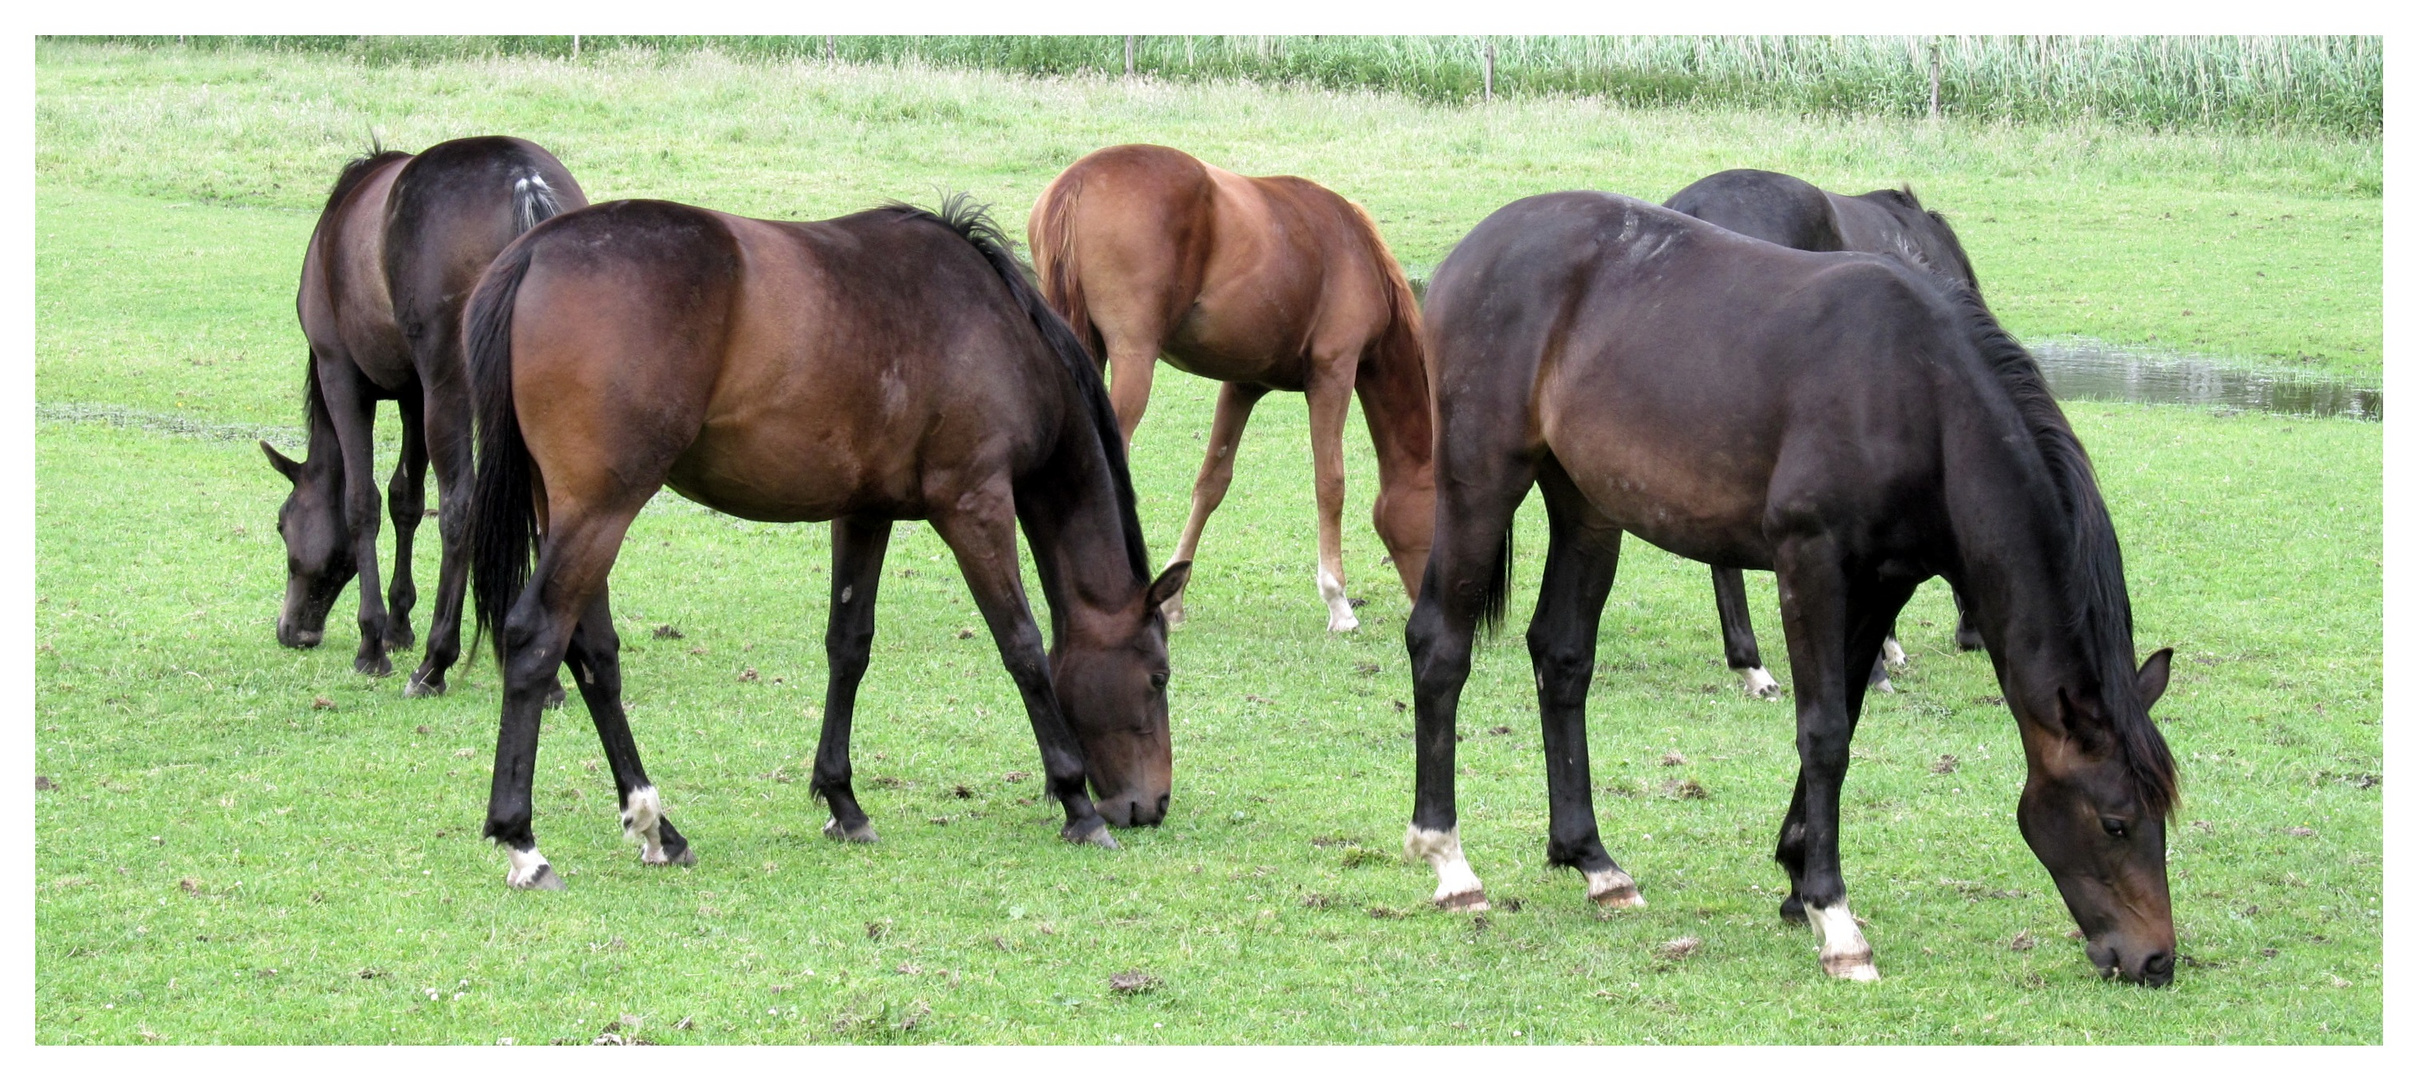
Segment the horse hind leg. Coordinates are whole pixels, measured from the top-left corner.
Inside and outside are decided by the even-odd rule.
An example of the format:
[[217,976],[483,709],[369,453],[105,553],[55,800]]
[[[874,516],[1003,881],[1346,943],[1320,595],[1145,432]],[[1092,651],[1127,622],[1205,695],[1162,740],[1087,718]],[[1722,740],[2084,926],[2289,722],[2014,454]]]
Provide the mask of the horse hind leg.
[[1742,691],[1751,697],[1770,700],[1781,696],[1781,687],[1762,664],[1746,598],[1743,571],[1735,567],[1711,566],[1710,570],[1720,626],[1723,635],[1727,665],[1740,679]]
[[[1353,603],[1345,591],[1341,532],[1342,506],[1346,492],[1341,437],[1350,399],[1351,384],[1349,378],[1314,379],[1307,390],[1314,469],[1318,541],[1317,587],[1329,614],[1328,631],[1336,633],[1352,632],[1360,626]],[[1349,374],[1353,368],[1345,365],[1320,365]]]
[[424,513],[428,458],[419,393],[408,390],[397,404],[403,434],[397,465],[388,487],[389,516],[395,529],[395,563],[388,592],[388,617],[383,641],[390,652],[408,650],[416,643],[409,616],[417,598],[412,557],[414,541]]
[[[1239,441],[1253,409],[1267,389],[1250,384],[1227,382],[1221,385],[1208,447],[1194,487],[1190,512],[1175,555],[1167,565],[1193,561],[1206,522],[1219,506],[1230,489]],[[1181,625],[1185,619],[1184,592],[1180,590],[1161,606],[1170,628]]]
[[893,524],[888,519],[842,518],[832,523],[833,582],[826,637],[828,676],[822,728],[814,761],[811,790],[832,812],[822,831],[829,839],[871,844],[879,839],[854,794],[849,748],[856,694],[869,662],[880,574]]
[[1645,906],[1633,879],[1613,860],[1602,843],[1591,793],[1584,704],[1593,678],[1599,619],[1616,574],[1622,533],[1598,516],[1558,466],[1550,462],[1540,475],[1552,532],[1538,602],[1527,636],[1538,693],[1550,812],[1547,864],[1577,869],[1585,878],[1588,896],[1605,909]]
[[696,854],[666,816],[662,797],[645,773],[621,700],[622,679],[618,661],[619,639],[612,625],[608,588],[601,587],[572,633],[565,659],[590,713],[616,783],[625,835],[639,845],[642,862],[648,865],[694,865]]

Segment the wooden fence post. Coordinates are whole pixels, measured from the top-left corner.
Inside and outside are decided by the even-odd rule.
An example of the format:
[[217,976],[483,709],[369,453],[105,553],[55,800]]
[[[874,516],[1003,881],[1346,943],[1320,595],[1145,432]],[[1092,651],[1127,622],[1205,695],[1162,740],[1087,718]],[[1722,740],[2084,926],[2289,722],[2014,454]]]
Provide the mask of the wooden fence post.
[[836,51],[834,35],[827,34],[824,41],[825,49],[825,58],[828,63],[836,62]]
[[580,39],[580,35],[576,34],[571,35],[571,47],[570,58],[574,60],[579,58],[581,44]]
[[1940,41],[1936,35],[1930,41],[1930,71],[1928,116],[1931,121],[1936,122],[1940,119]]
[[1124,39],[1124,75],[1130,79],[1134,74],[1135,48],[1135,35],[1126,35]]
[[1494,79],[1496,52],[1494,41],[1490,38],[1485,41],[1484,60],[1484,96],[1486,100],[1492,101],[1492,90]]

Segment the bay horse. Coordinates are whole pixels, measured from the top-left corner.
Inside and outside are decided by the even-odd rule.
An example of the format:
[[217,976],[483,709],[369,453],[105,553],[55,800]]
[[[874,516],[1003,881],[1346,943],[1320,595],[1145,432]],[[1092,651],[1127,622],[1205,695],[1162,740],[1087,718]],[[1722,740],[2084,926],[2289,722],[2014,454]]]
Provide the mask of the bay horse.
[[[543,689],[566,660],[603,742],[618,790],[624,827],[649,865],[695,861],[644,770],[624,712],[606,578],[632,518],[664,486],[720,512],[756,521],[832,521],[833,579],[826,638],[829,682],[810,789],[831,808],[827,837],[867,843],[877,838],[852,789],[849,744],[856,691],[868,664],[880,572],[893,521],[926,518],[951,549],[1021,696],[1041,752],[1048,794],[1064,805],[1063,839],[1114,848],[1107,825],[1157,825],[1170,796],[1166,630],[1158,605],[1183,585],[1189,566],[1180,562],[1152,579],[1113,413],[1092,360],[1046,304],[983,211],[956,196],[937,214],[896,205],[818,223],[766,222],[663,201],[615,201],[558,216],[507,247],[479,282],[465,318],[480,429],[472,534],[477,627],[494,631],[505,683],[486,833],[507,849],[512,887],[561,888],[531,831],[531,791]],[[1047,654],[1023,592],[1015,536],[1021,522],[1053,617]]]
[[[1830,192],[1791,175],[1756,169],[1733,169],[1711,175],[1686,186],[1663,205],[1747,236],[1805,251],[1855,251],[1902,255],[1973,290],[1979,300],[1978,279],[1960,241],[1942,214],[1924,208],[1910,187],[1877,190],[1853,197]],[[1777,697],[1781,687],[1764,668],[1746,603],[1742,570],[1718,565],[1710,568],[1728,664],[1750,696]],[[1882,655],[1868,679],[1874,689],[1890,693],[1885,665],[1902,665],[1906,659],[1893,633],[1884,640]],[[1981,639],[1965,609],[1963,597],[1951,590],[1960,615],[1954,637],[1961,651],[1981,648]]]
[[[305,381],[308,451],[299,463],[261,441],[268,462],[293,486],[277,518],[289,567],[276,633],[288,648],[319,646],[329,612],[349,580],[360,578],[360,642],[354,669],[382,677],[393,670],[387,652],[412,645],[412,544],[424,512],[426,470],[434,463],[438,488],[441,559],[438,594],[424,659],[405,685],[406,696],[439,695],[460,652],[460,624],[468,561],[465,532],[472,465],[471,406],[459,334],[463,300],[495,254],[536,223],[587,202],[579,185],[552,154],[526,139],[488,136],[442,142],[417,154],[375,149],[342,169],[306,249],[296,309],[310,348]],[[390,597],[381,604],[377,549],[379,488],[374,472],[372,433],[376,403],[396,400],[403,430],[399,461],[386,492],[396,535]]]
[[2022,738],[2029,774],[2016,812],[2021,833],[2052,876],[2102,973],[2159,986],[2171,980],[2176,956],[2163,839],[2178,788],[2174,762],[2148,712],[2166,687],[2171,651],[2160,649],[2135,668],[2132,619],[2119,545],[2087,455],[2048,392],[2037,364],[1966,288],[1885,255],[1791,251],[1625,196],[1583,191],[1534,196],[1505,206],[1480,223],[1439,266],[1425,298],[1437,398],[1440,500],[1430,565],[1405,633],[1416,685],[1416,795],[1406,849],[1435,867],[1439,907],[1482,909],[1486,895],[1461,850],[1454,799],[1455,717],[1477,627],[1499,621],[1507,598],[1512,515],[1533,485],[1542,490],[1551,534],[1538,603],[1527,636],[1539,697],[1550,811],[1547,863],[1579,869],[1592,899],[1610,908],[1643,903],[1635,882],[1605,851],[1591,801],[1584,711],[1599,627],[1624,531],[1689,560],[1777,571],[1793,681],[1800,769],[1775,854],[1792,884],[1780,914],[1816,924],[1825,971],[1857,980],[1877,978],[1871,950],[1848,907],[1838,845],[1841,792],[1869,670],[1888,627],[1919,581],[1941,575],[1964,591]]
[[[1073,164],[1045,189],[1028,218],[1028,238],[1048,301],[1111,370],[1111,395],[1127,445],[1145,412],[1156,360],[1221,383],[1212,430],[1174,562],[1192,561],[1205,523],[1230,488],[1236,448],[1254,405],[1270,390],[1304,393],[1308,405],[1318,521],[1317,585],[1334,633],[1355,630],[1359,622],[1344,588],[1341,520],[1345,484],[1341,437],[1350,397],[1357,391],[1378,459],[1379,486],[1372,519],[1408,594],[1415,597],[1426,556],[1434,502],[1429,394],[1416,300],[1402,271],[1364,210],[1321,185],[1293,176],[1243,177],[1163,146],[1123,145],[1096,151]],[[1171,624],[1182,623],[1182,592],[1169,602]]]

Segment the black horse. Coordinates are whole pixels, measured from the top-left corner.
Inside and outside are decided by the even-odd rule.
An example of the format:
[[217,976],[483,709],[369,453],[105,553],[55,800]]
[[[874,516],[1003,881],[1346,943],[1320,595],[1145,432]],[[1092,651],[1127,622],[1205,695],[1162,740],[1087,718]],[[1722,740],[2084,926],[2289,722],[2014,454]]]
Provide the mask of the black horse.
[[[377,150],[348,164],[339,176],[306,250],[296,308],[310,347],[305,394],[309,433],[307,458],[296,463],[262,441],[269,463],[293,485],[277,521],[287,550],[288,580],[276,636],[287,647],[316,648],[330,610],[346,584],[358,575],[362,590],[356,671],[377,676],[392,672],[388,651],[412,645],[412,541],[423,516],[426,467],[434,461],[440,502],[441,565],[437,603],[423,661],[406,685],[407,697],[439,694],[460,651],[460,619],[469,563],[465,545],[471,473],[471,405],[460,338],[462,304],[482,270],[512,239],[562,210],[587,205],[580,187],[550,152],[520,138],[478,137],[440,143],[418,154]],[[400,459],[387,493],[396,539],[391,595],[381,604],[377,552],[379,487],[374,473],[372,431],[376,403],[397,400],[403,431]]]
[[[1978,281],[1961,243],[1942,214],[1924,209],[1910,188],[1877,190],[1856,196],[1836,195],[1790,175],[1756,169],[1734,169],[1708,176],[1683,188],[1663,205],[1747,236],[1806,251],[1860,251],[1904,256],[1979,293]],[[1751,696],[1777,697],[1780,686],[1763,667],[1746,602],[1741,569],[1716,565],[1711,571],[1728,664]],[[1878,690],[1889,692],[1886,666],[1905,662],[1893,632],[1867,681]],[[1953,593],[1960,615],[1955,638],[1960,649],[1979,649],[1982,641],[1965,612],[1963,597]]]
[[1417,791],[1407,847],[1436,866],[1440,907],[1481,908],[1485,893],[1460,852],[1454,796],[1455,715],[1477,625],[1500,619],[1507,593],[1512,515],[1533,484],[1543,492],[1552,537],[1528,639],[1539,694],[1551,818],[1547,862],[1583,871],[1591,897],[1610,907],[1640,904],[1638,889],[1601,843],[1591,801],[1584,714],[1599,623],[1624,531],[1691,560],[1776,570],[1793,677],[1801,771],[1776,852],[1793,886],[1781,915],[1818,924],[1824,969],[1843,978],[1876,978],[1871,951],[1848,909],[1838,854],[1839,799],[1868,670],[1893,619],[1921,580],[1941,575],[1965,592],[2026,748],[2029,776],[2017,810],[2021,832],[2057,883],[2102,972],[2160,985],[2173,975],[2174,935],[2165,870],[2164,827],[2178,789],[2172,758],[2147,712],[2167,685],[2168,650],[2133,666],[2132,619],[2117,539],[2088,459],[2025,350],[2002,330],[1969,289],[1881,255],[1789,251],[1622,195],[1571,191],[1520,200],[1487,217],[1437,268],[1425,304],[1438,413],[1438,519],[1431,559],[1406,634],[1417,695]]

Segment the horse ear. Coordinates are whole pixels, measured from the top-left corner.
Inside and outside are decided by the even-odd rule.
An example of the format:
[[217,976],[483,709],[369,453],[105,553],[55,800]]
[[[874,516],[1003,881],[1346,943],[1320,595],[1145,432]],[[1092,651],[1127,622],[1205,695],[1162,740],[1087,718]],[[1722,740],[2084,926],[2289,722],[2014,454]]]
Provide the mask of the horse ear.
[[2146,713],[2158,701],[2168,686],[2172,652],[2172,648],[2162,648],[2151,655],[2141,666],[2136,677],[2137,694]]
[[264,440],[260,440],[258,445],[274,469],[292,482],[297,480],[300,464],[285,456]]
[[1167,567],[1146,590],[1145,604],[1151,609],[1159,609],[1169,600],[1182,592],[1188,582],[1192,562],[1188,560],[1174,563]]

